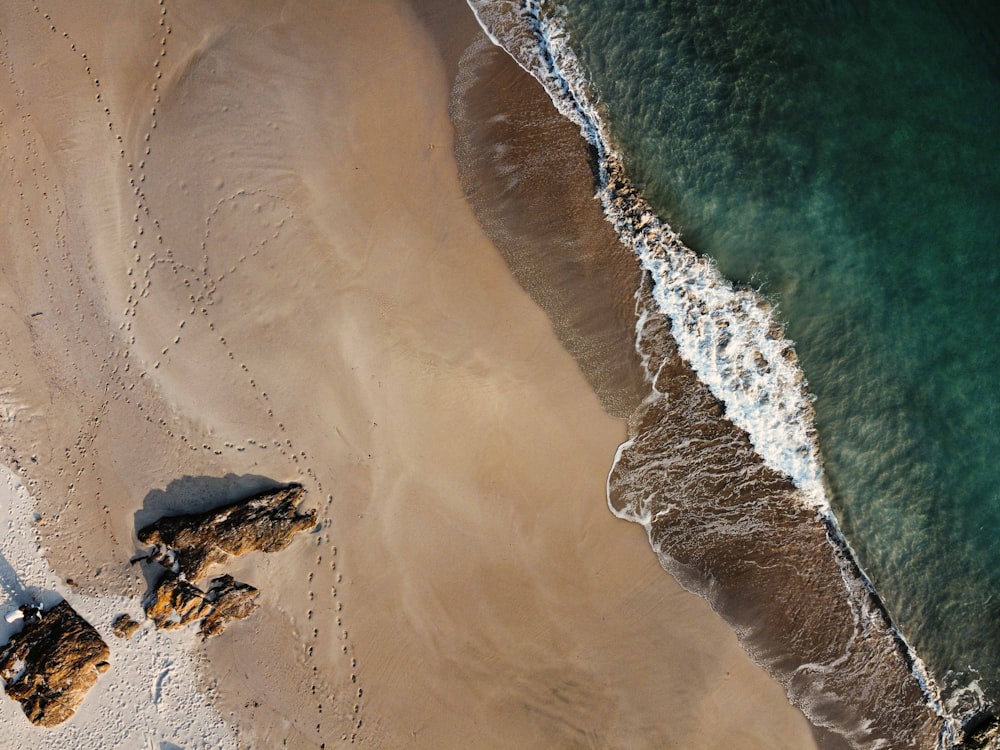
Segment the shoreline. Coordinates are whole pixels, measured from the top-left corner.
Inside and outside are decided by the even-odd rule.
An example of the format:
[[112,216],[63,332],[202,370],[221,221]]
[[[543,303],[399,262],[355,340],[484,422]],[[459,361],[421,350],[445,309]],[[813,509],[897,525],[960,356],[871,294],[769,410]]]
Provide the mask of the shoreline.
[[[652,210],[625,176],[620,157],[610,144],[598,111],[588,99],[584,76],[558,20],[545,17],[537,3],[500,2],[486,3],[468,0],[495,45],[506,48],[521,67],[537,79],[567,120],[579,125],[581,140],[589,141],[596,151],[602,179],[599,189],[609,223],[614,225],[624,244],[634,244],[646,272],[653,280],[653,291],[662,311],[673,323],[671,333],[687,363],[691,363],[740,432],[749,436],[757,454],[776,472],[792,477],[803,505],[816,510],[848,591],[859,590],[854,597],[870,601],[857,603],[859,612],[874,608],[897,648],[913,680],[918,684],[926,707],[936,714],[942,725],[937,742],[942,747],[955,746],[964,730],[961,724],[978,725],[988,713],[981,710],[960,718],[946,712],[934,678],[898,628],[844,536],[825,499],[820,470],[786,463],[793,451],[762,443],[761,433],[773,438],[766,419],[760,420],[737,394],[733,397],[720,374],[729,369],[729,358],[720,365],[704,359],[707,347],[690,343],[693,335],[696,340],[715,337],[719,328],[704,321],[734,307],[737,326],[743,316],[751,325],[749,342],[767,353],[764,359],[772,365],[787,357],[792,371],[783,378],[802,399],[806,396],[805,381],[797,371],[795,357],[771,351],[792,349],[763,301],[758,300],[762,317],[754,315],[755,295],[745,290],[735,290],[736,305],[726,302],[724,284],[710,261],[696,257]],[[616,509],[616,514],[645,526],[655,551],[666,556],[663,565],[678,575],[678,561],[663,551],[651,525],[648,497],[640,511]],[[819,461],[810,405],[798,406],[792,397],[789,408],[801,417],[815,463]],[[753,327],[768,331],[765,339],[777,341],[778,349],[767,348],[753,336]],[[692,287],[682,294],[689,302],[672,301],[670,289],[678,285]],[[741,615],[724,607],[719,612],[738,629]],[[704,591],[698,574],[685,587],[697,592]],[[922,743],[925,731],[915,725],[913,742]],[[700,317],[691,309],[705,306],[707,300],[711,313]],[[733,320],[726,319],[724,336],[729,339]],[[495,37],[489,29],[492,23],[500,30]],[[786,387],[778,407],[785,408]],[[659,377],[653,367],[649,379]],[[789,423],[787,418],[774,423]]]
[[[145,584],[130,566],[137,520],[156,509],[214,503],[255,480],[301,481],[320,516],[320,529],[275,555],[242,559],[230,572],[262,590],[261,610],[203,647],[202,688],[243,745],[418,747],[546,747],[594,743],[800,749],[814,746],[810,726],[708,606],[664,574],[639,530],[610,516],[604,499],[608,465],[626,434],[624,420],[610,416],[536,302],[517,283],[472,209],[454,156],[449,107],[459,55],[480,32],[464,2],[284,5],[166,2],[155,7],[123,0],[97,36],[85,4],[3,11],[3,62],[16,85],[0,84],[4,121],[21,127],[5,144],[4,190],[18,199],[18,220],[8,224],[0,294],[5,327],[3,373],[11,381],[1,458],[19,468],[46,519],[40,541],[59,576],[79,582],[74,594],[141,598]],[[595,307],[573,321],[598,339],[622,323],[621,310]],[[620,373],[607,379],[608,392],[627,393],[629,379]],[[13,721],[17,706],[6,701],[2,721]]]

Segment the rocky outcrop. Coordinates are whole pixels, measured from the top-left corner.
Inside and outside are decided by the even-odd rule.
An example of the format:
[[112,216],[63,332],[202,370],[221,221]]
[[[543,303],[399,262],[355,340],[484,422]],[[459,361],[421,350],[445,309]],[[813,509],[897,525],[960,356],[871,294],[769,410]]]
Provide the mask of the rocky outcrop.
[[112,624],[112,630],[115,636],[122,639],[130,639],[135,632],[139,629],[141,624],[135,620],[128,614],[124,613],[115,618]]
[[302,485],[292,484],[281,488],[262,492],[212,511],[163,518],[139,530],[136,535],[142,543],[172,550],[176,559],[179,574],[191,581],[197,581],[204,577],[211,565],[226,562],[230,556],[238,556],[255,551],[272,552],[285,548],[296,533],[313,528],[317,522],[315,510],[300,514],[296,507],[306,492]]
[[100,674],[108,668],[109,649],[99,633],[66,602],[62,601],[34,622],[26,621],[24,629],[13,636],[0,653],[0,675],[5,681],[5,690],[8,696],[21,702],[24,713],[33,724],[50,727],[60,723],[71,717]]
[[237,581],[227,574],[214,579],[207,591],[203,591],[189,582],[173,574],[166,574],[156,587],[145,608],[146,614],[159,629],[175,629],[201,621],[199,632],[204,639],[221,634],[229,622],[246,618],[256,610],[259,591],[251,585]]
[[231,557],[256,551],[271,552],[285,548],[296,533],[313,528],[316,523],[316,511],[299,512],[296,507],[306,491],[299,484],[293,484],[274,490],[266,491],[208,512],[166,517],[138,531],[139,540],[154,547],[154,551],[140,559],[159,563],[167,571],[156,584],[145,606],[146,615],[159,628],[173,629],[201,621],[199,631],[203,639],[220,634],[231,621],[246,618],[256,610],[260,591],[251,585],[237,581],[227,574],[213,579],[204,591],[198,584],[212,565],[224,563]]

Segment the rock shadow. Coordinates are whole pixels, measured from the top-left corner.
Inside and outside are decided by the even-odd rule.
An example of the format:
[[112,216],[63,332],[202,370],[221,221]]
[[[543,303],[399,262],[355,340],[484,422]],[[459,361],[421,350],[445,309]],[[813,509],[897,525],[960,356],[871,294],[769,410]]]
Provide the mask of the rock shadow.
[[185,476],[170,482],[165,489],[152,489],[144,498],[142,507],[134,514],[134,532],[166,516],[209,511],[250,495],[287,486],[288,482],[278,481],[266,476],[251,474],[238,475],[231,473],[222,477],[204,476]]
[[0,552],[0,593],[9,600],[18,600],[23,598],[25,594],[25,588],[22,583],[19,576],[14,568],[9,562],[1,550]]
[[33,603],[40,604],[47,612],[62,601],[64,597],[58,592],[47,587],[34,585],[25,585],[16,570],[4,554],[0,551],[0,647],[6,645],[14,635],[22,630],[24,626],[23,620],[16,620],[9,624],[3,616],[25,604]]

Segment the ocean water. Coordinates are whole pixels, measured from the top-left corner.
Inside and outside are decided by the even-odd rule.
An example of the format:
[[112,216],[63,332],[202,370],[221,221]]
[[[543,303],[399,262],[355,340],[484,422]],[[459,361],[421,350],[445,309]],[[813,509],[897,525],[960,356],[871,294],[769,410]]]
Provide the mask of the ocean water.
[[844,531],[904,634],[937,674],[976,679],[992,697],[1000,696],[1000,307],[1000,78],[997,11],[960,2],[623,2],[619,0],[566,0],[566,24],[605,111],[612,137],[625,154],[627,172],[688,246],[715,259],[725,277],[760,289],[776,303],[809,383],[832,504]]
[[[994,323],[1000,289],[1000,172],[1000,61],[997,14],[988,3],[906,2],[669,2],[665,0],[566,0],[558,7],[529,2],[475,0],[470,2],[493,37],[544,84],[557,105],[598,149],[606,213],[652,277],[651,302],[640,303],[643,322],[654,311],[665,314],[678,351],[764,460],[754,489],[735,493],[729,510],[766,487],[776,498],[783,493],[774,476],[791,477],[803,500],[840,540],[838,525],[868,577],[843,575],[874,590],[897,628],[937,681],[923,696],[939,712],[965,716],[1000,697],[1000,468],[1000,332]],[[706,460],[724,444],[733,445],[729,476],[738,477],[747,452],[712,430],[703,453],[667,458],[661,442],[644,438],[680,416],[667,410],[683,400],[676,391],[634,420],[638,433],[619,455],[617,490],[621,514],[645,524],[667,567],[711,598],[719,575],[739,562],[706,560],[685,549],[685,524],[713,518],[691,508],[703,486],[685,488],[680,474],[653,492],[651,475],[668,476],[672,461]],[[809,523],[789,512],[771,526],[742,509],[727,534],[743,533],[746,556],[753,557],[754,541],[773,547],[775,532]],[[748,624],[744,643],[794,691],[804,655],[770,653]],[[817,566],[813,579],[786,577],[771,593],[798,586],[804,604],[823,575]],[[821,722],[859,746],[878,746],[860,731],[852,737],[832,708]],[[838,628],[832,621],[783,625],[814,640]],[[669,359],[662,347],[645,358],[654,382]],[[874,615],[860,603],[845,616],[857,622]],[[849,659],[823,661],[824,675],[843,668]],[[740,610],[729,600],[716,604],[724,615]],[[919,660],[913,672],[926,688]],[[754,617],[732,615],[736,626]]]

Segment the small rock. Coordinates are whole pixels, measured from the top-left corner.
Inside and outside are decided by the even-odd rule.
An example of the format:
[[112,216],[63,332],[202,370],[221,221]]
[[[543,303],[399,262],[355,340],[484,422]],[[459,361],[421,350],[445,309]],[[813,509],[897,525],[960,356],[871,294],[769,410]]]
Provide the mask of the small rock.
[[205,592],[197,586],[212,565],[224,563],[231,557],[256,551],[273,552],[287,547],[294,535],[316,526],[316,511],[299,512],[296,507],[306,491],[301,485],[291,484],[280,488],[259,493],[211,511],[163,518],[137,531],[139,541],[154,547],[153,552],[136,558],[159,563],[165,571],[145,605],[146,616],[159,628],[174,629],[201,620],[199,631],[203,640],[222,633],[229,622],[247,617],[256,610],[259,591],[249,584],[238,582],[230,574],[214,578]]
[[128,613],[124,613],[115,618],[112,624],[113,633],[119,638],[126,639],[130,639],[139,628],[141,623],[135,621]]
[[211,606],[200,589],[178,576],[168,574],[159,583],[145,609],[147,617],[152,620],[157,627],[163,629],[176,629],[201,619],[207,615]]
[[258,607],[259,590],[251,585],[237,581],[227,574],[213,580],[206,596],[212,604],[211,610],[202,621],[199,631],[203,640],[221,634],[229,622],[249,617]]
[[246,618],[256,610],[259,591],[251,585],[236,581],[231,575],[224,575],[213,580],[207,592],[202,591],[189,582],[169,573],[160,582],[146,608],[146,614],[158,628],[176,629],[201,620],[199,631],[203,640],[221,634],[230,621]]

